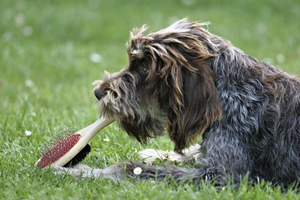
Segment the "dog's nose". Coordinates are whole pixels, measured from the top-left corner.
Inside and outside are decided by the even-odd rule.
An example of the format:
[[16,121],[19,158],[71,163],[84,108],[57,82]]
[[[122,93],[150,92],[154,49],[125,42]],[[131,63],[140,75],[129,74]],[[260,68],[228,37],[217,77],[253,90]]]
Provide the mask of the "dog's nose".
[[97,99],[100,100],[105,94],[106,93],[102,90],[104,89],[98,88],[94,90],[94,93]]

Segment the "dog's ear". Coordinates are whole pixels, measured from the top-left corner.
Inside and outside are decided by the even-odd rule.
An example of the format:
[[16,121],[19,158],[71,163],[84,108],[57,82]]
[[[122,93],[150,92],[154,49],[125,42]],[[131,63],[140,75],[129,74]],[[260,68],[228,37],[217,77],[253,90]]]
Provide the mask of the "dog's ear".
[[175,144],[175,151],[180,152],[189,145],[189,144],[197,135],[201,134],[216,120],[220,118],[222,114],[222,110],[218,92],[215,85],[214,77],[214,73],[209,67],[207,61],[202,60],[192,62],[190,67],[182,66],[177,66],[173,71],[170,84],[171,84],[169,96],[169,104],[170,106],[168,116],[169,130],[169,135],[171,139]]

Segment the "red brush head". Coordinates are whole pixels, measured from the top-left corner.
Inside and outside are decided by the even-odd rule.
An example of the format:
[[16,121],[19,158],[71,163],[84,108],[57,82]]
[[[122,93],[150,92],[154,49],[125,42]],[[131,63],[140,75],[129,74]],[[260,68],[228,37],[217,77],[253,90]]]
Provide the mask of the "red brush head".
[[41,158],[37,164],[38,167],[44,168],[49,165],[55,162],[69,151],[80,139],[81,135],[79,134],[73,134],[62,140],[56,143],[56,144],[43,154]]

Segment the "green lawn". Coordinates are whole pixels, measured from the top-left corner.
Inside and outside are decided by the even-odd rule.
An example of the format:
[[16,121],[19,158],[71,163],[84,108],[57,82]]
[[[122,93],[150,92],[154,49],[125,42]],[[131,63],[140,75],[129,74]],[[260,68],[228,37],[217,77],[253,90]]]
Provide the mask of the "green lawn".
[[[104,70],[112,72],[119,70],[127,65],[127,57],[125,44],[129,37],[129,31],[134,27],[139,27],[146,23],[150,26],[149,31],[155,31],[165,27],[176,20],[187,16],[193,21],[211,21],[210,31],[227,39],[247,53],[289,72],[300,75],[300,3],[296,0],[270,0],[266,1],[256,0],[221,1],[173,0],[160,1],[148,0],[83,0],[1,0],[0,7],[0,199],[173,199],[300,199],[296,191],[290,190],[282,192],[280,188],[273,188],[263,183],[252,188],[243,183],[237,191],[229,187],[218,189],[208,186],[199,191],[191,186],[175,188],[165,183],[155,183],[150,181],[135,183],[128,180],[117,184],[109,180],[88,179],[84,181],[76,180],[69,176],[54,176],[50,170],[43,171],[32,166],[39,157],[41,144],[49,140],[60,131],[69,127],[80,129],[95,121],[99,115],[95,98],[91,94],[93,81],[102,77]],[[151,141],[145,146],[141,146],[137,141],[130,139],[117,125],[113,124],[101,131],[91,143],[92,151],[83,162],[96,167],[104,167],[130,159],[138,159],[135,152],[145,148],[173,149],[173,145],[167,137]]]

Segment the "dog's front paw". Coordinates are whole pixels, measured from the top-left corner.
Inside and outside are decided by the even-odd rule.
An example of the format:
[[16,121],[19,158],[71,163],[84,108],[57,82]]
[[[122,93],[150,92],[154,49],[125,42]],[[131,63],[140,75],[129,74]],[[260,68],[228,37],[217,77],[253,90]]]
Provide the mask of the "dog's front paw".
[[146,150],[139,151],[138,154],[139,158],[145,163],[150,164],[154,164],[156,159],[158,159],[162,160],[166,157],[162,155],[159,150],[151,149],[144,149]]
[[183,156],[175,152],[171,151],[164,151],[152,149],[146,149],[139,152],[138,153],[139,156],[143,161],[144,162],[148,164],[154,164],[157,158],[158,159],[162,161],[165,160],[172,162],[184,162]]
[[183,150],[183,155],[177,153],[173,151],[166,151],[151,149],[146,149],[139,152],[138,153],[139,156],[145,163],[150,164],[154,164],[156,160],[156,159],[163,160],[161,161],[166,160],[172,162],[188,163],[193,161],[197,161],[197,158],[201,155],[200,150],[201,146],[199,144],[195,144],[195,145]]

